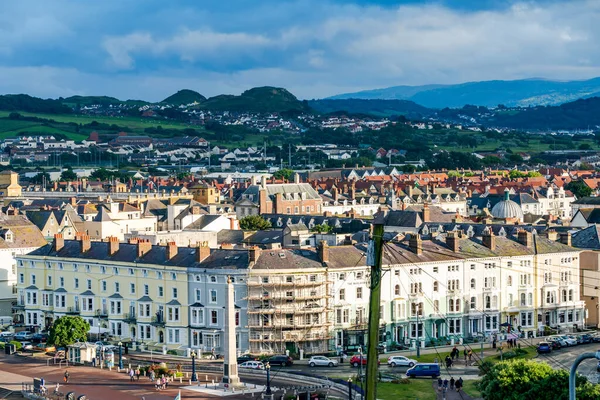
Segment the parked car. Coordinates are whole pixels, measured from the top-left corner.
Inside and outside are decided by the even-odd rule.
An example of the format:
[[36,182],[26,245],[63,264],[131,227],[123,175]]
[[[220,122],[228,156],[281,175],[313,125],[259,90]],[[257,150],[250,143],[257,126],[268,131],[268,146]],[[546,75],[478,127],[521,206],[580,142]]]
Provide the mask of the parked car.
[[246,369],[250,369],[261,370],[265,369],[265,367],[263,363],[259,361],[246,361],[239,365],[239,368]]
[[553,351],[554,350],[557,350],[562,348],[562,347],[559,341],[554,341],[548,340],[548,342],[551,346]]
[[551,336],[547,338],[547,341],[555,341],[559,343],[561,347],[568,347],[569,345],[565,339],[563,337],[559,336]]
[[9,331],[2,331],[4,332],[0,332],[0,338],[7,337],[8,337],[12,338],[14,335],[14,333]]
[[434,363],[427,363],[423,364],[418,364],[406,371],[406,376],[410,378],[421,377],[428,377],[435,378],[439,377],[441,373],[439,365]]
[[291,357],[284,355],[277,355],[271,357],[267,359],[267,361],[270,365],[274,365],[289,366],[293,365],[293,361]]
[[552,350],[552,346],[550,343],[546,342],[540,342],[537,347],[537,352],[540,353],[550,353]]
[[309,361],[309,366],[311,367],[320,366],[324,366],[333,367],[338,366],[338,361],[329,358],[324,356],[313,356]]
[[14,336],[13,339],[17,341],[23,341],[27,340],[28,341],[32,339],[33,335],[31,332],[27,331],[19,331],[21,332],[17,332]]
[[39,343],[44,343],[46,342],[48,338],[48,334],[44,333],[37,333],[33,335],[31,341],[36,344]]
[[35,345],[34,344],[33,350],[37,351],[48,352],[55,352],[56,350],[56,348],[52,345],[50,345],[46,343],[40,343]]
[[413,366],[417,364],[417,361],[403,356],[392,356],[388,358],[387,364],[392,367],[399,366],[407,366],[412,368]]
[[243,355],[237,358],[237,363],[240,364],[244,363],[248,361],[256,361],[257,359],[258,358],[248,355]]
[[32,351],[33,349],[33,343],[29,341],[24,341],[20,342],[22,346],[22,350]]
[[[358,367],[361,363],[361,357],[362,359],[362,365],[367,365],[367,359],[366,355],[354,355],[350,360],[350,362],[351,366],[356,367]],[[378,359],[378,365],[380,365],[380,361]]]
[[592,342],[596,343],[600,342],[600,335],[596,334],[592,335],[591,336]]
[[581,340],[581,343],[585,344],[590,343],[591,343],[593,338],[592,335],[588,334],[584,334],[580,336]]
[[564,335],[560,337],[567,343],[567,346],[574,346],[578,344],[577,340],[574,336]]

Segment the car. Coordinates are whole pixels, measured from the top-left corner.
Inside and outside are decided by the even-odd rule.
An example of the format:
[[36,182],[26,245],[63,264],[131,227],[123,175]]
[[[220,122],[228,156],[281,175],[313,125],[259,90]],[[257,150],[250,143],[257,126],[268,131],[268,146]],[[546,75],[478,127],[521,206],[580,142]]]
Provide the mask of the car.
[[560,336],[552,336],[547,338],[547,341],[555,341],[559,343],[561,347],[568,347],[569,345],[565,339]]
[[596,334],[592,335],[591,338],[592,342],[596,343],[600,342],[600,335]]
[[559,341],[553,340],[547,340],[547,341],[551,346],[552,350],[557,350],[562,348],[562,347]]
[[37,333],[33,335],[31,341],[34,343],[44,343],[46,342],[48,338],[48,334],[44,333]]
[[580,336],[581,340],[581,343],[585,344],[590,343],[591,343],[593,338],[592,335],[588,334],[584,334]]
[[248,361],[256,361],[257,359],[258,358],[248,355],[243,355],[237,358],[237,363],[240,364],[244,363]]
[[417,361],[403,356],[391,356],[390,358],[389,356],[387,363],[390,367],[401,366],[407,366],[412,368],[413,366],[417,364]]
[[291,366],[293,365],[293,361],[291,357],[284,355],[276,355],[267,359],[267,362],[271,365]]
[[20,342],[22,346],[22,350],[32,351],[33,349],[33,343],[29,341],[24,341]]
[[320,366],[324,366],[333,367],[338,366],[339,361],[328,358],[328,357],[323,356],[313,356],[309,361],[309,363],[308,363],[310,367]]
[[33,350],[37,351],[46,352],[55,352],[56,350],[56,348],[52,345],[50,345],[46,343],[40,343],[35,345],[34,344]]
[[31,332],[27,331],[19,331],[21,332],[17,332],[14,336],[13,339],[17,341],[22,341],[27,340],[27,341],[32,339],[33,335]]
[[14,335],[14,333],[9,331],[2,331],[4,332],[0,332],[0,337],[13,337]]
[[239,368],[244,369],[249,369],[264,370],[265,366],[262,362],[258,361],[246,361],[239,365]]
[[561,335],[563,336],[559,336],[567,343],[567,346],[574,346],[578,344],[577,339],[573,336],[565,335]]
[[[350,360],[350,362],[351,366],[356,367],[358,367],[361,363],[362,360],[362,365],[367,365],[367,359],[366,355],[354,355]],[[378,365],[380,365],[380,360],[378,360]]]
[[552,350],[552,346],[550,343],[546,342],[540,342],[537,347],[537,352],[540,353],[550,353]]
[[433,363],[426,363],[422,364],[418,364],[406,371],[406,376],[410,378],[423,377],[428,377],[435,378],[439,377],[441,373],[439,364]]

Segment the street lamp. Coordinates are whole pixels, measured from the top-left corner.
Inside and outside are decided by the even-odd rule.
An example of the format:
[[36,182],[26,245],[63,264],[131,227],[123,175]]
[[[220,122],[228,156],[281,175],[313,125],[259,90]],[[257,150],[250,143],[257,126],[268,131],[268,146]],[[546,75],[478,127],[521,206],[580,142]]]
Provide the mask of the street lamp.
[[270,371],[271,367],[268,361],[265,366],[267,376],[267,380],[266,395],[269,395],[269,397],[272,393],[270,383]]
[[120,342],[118,343],[119,349],[119,369],[123,369],[122,351],[122,342]]
[[192,364],[192,373],[191,380],[192,382],[196,382],[198,380],[197,378],[195,361],[196,357],[196,355],[195,351],[193,351],[191,352]]

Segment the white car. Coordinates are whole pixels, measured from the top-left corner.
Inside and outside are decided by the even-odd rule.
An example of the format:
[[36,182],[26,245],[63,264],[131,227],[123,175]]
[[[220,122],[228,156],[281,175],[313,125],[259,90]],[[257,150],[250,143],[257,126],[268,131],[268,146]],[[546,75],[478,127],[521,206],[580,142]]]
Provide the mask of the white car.
[[574,339],[576,338],[565,335],[561,336],[560,336],[567,344],[569,346],[574,346],[578,344],[577,339]]
[[320,366],[324,366],[333,367],[338,366],[339,361],[323,356],[313,356],[309,361],[309,366],[311,367]]
[[31,342],[27,341],[22,341],[24,342],[20,342],[22,346],[22,350],[26,350],[28,351],[33,350],[33,344]]
[[239,365],[239,368],[250,369],[254,369],[261,370],[265,369],[265,367],[263,363],[258,361],[247,361]]
[[412,367],[417,364],[417,360],[406,358],[408,357],[400,356],[392,356],[390,357],[389,357],[387,362],[389,366],[393,367],[398,366],[403,366]]

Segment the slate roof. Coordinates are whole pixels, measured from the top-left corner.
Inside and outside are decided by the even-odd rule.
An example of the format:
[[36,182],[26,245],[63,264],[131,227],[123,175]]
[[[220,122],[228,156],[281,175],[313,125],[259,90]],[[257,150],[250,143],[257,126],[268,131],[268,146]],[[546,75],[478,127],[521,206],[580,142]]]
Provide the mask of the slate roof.
[[190,224],[185,227],[184,230],[201,230],[205,228],[213,222],[220,218],[223,215],[214,215],[209,214],[205,215],[201,215],[197,220]]
[[[314,199],[319,200],[320,196],[310,184],[306,183],[289,183],[285,184],[267,184],[266,187],[268,197],[274,199],[276,194],[280,193],[284,195],[298,193],[305,193],[307,199]],[[254,199],[258,199],[261,186],[259,185],[251,185],[243,192],[243,196],[252,195]]]
[[144,296],[137,300],[140,302],[150,302],[154,301],[148,296],[146,295]]
[[320,268],[325,269],[318,257],[316,250],[312,249],[301,250],[283,249],[275,249],[271,250],[264,250],[262,251],[258,260],[251,269],[287,269],[310,268]]
[[57,289],[53,291],[56,293],[67,293],[67,290],[61,287],[62,288],[57,288]]
[[283,244],[283,230],[276,230],[258,231],[248,237],[244,241],[244,243],[254,245],[265,245],[269,244],[278,243]]
[[582,198],[575,201],[571,204],[585,204],[596,205],[600,205],[600,197],[582,197]]
[[572,245],[577,248],[588,249],[600,250],[600,231],[598,225],[590,225],[590,226],[577,232],[573,234],[572,239]]
[[94,293],[90,290],[86,290],[85,292],[81,293],[81,296],[94,296]]
[[101,260],[106,263],[110,263],[111,261],[129,263],[143,263],[164,266],[193,267],[197,268],[244,269],[248,267],[248,250],[211,250],[210,256],[201,263],[197,262],[196,248],[184,247],[179,247],[176,255],[171,259],[167,259],[166,246],[153,245],[150,250],[139,259],[136,244],[120,243],[119,250],[112,255],[108,254],[108,242],[91,241],[91,249],[81,254],[80,242],[76,240],[65,240],[63,248],[56,252],[50,243],[28,254],[32,256],[61,257],[88,260]]
[[168,305],[174,305],[178,306],[182,304],[178,301],[179,300],[173,299],[166,304]]
[[5,229],[10,229],[13,233],[13,241],[7,241],[0,237],[0,249],[5,248],[30,248],[44,246],[47,242],[40,230],[23,216],[8,216],[4,215],[0,217],[0,228]]
[[579,209],[578,211],[584,218],[589,224],[596,224],[600,223],[600,208],[595,208],[591,209]]
[[118,294],[119,293],[115,293],[110,296],[109,297],[109,298],[114,299],[123,299],[122,295]]

